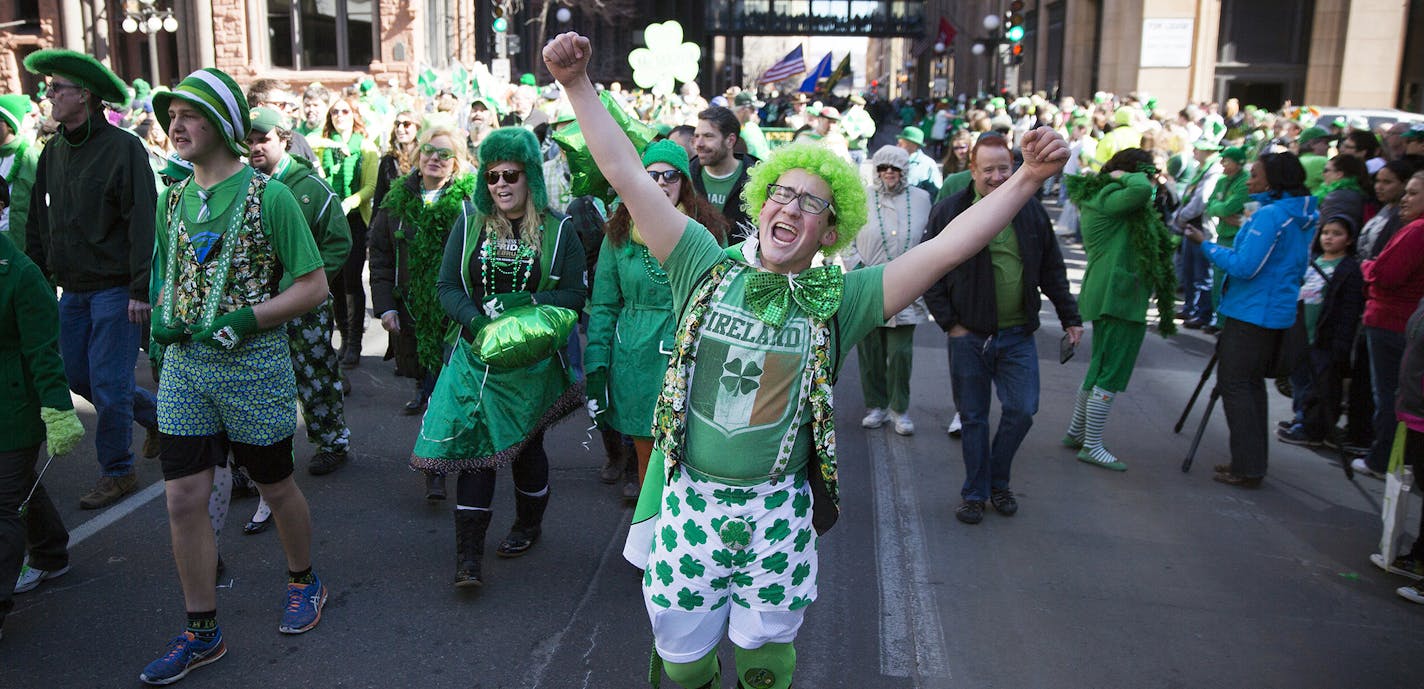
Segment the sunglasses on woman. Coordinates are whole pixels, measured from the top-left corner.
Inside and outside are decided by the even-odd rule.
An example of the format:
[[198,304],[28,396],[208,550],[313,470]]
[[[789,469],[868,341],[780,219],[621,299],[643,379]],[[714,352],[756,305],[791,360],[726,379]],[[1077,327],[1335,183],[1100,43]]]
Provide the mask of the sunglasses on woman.
[[517,182],[524,173],[520,170],[504,170],[500,171],[492,170],[487,172],[485,176],[487,185],[492,186],[498,184],[501,178],[508,184],[513,184]]
[[395,126],[399,128],[410,127],[416,127],[416,122],[408,120],[399,120],[395,122]]
[[895,166],[887,164],[881,164],[876,167],[877,172],[882,173],[889,171],[902,172],[902,170]]
[[682,176],[681,172],[675,169],[660,171],[646,171],[655,183],[660,181],[667,184],[671,184],[680,180]]
[[439,148],[428,143],[422,145],[419,150],[422,155],[434,155],[443,161],[447,161],[451,159],[456,155],[454,150],[447,148]]
[[352,110],[344,108],[337,109],[335,108],[330,111],[332,115],[344,115],[351,114]]

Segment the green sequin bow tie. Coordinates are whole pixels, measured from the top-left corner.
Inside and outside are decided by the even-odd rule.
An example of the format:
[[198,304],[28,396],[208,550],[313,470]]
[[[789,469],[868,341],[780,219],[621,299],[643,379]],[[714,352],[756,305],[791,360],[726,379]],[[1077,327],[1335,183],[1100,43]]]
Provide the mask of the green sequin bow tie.
[[744,303],[761,321],[780,328],[785,323],[793,299],[798,304],[816,320],[825,321],[832,317],[840,305],[845,277],[838,266],[823,266],[806,270],[793,277],[766,271],[756,271],[746,277]]

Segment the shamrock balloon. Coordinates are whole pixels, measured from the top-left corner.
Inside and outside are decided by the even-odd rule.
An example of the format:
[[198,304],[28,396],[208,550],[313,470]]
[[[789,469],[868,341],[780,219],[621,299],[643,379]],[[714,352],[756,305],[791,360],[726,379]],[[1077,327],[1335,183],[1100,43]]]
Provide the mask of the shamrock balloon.
[[673,93],[676,80],[685,83],[694,81],[698,75],[701,50],[697,44],[683,42],[683,27],[676,20],[667,22],[650,24],[644,32],[647,47],[633,50],[629,56],[629,63],[634,71],[634,80],[637,85],[659,95],[669,95]]

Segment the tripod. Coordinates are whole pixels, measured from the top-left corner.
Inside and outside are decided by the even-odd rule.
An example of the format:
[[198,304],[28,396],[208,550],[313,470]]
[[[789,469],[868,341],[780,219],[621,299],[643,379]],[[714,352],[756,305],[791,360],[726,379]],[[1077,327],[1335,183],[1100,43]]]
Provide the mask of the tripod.
[[[1190,471],[1196,453],[1208,422],[1220,395],[1219,389],[1213,384],[1206,408],[1196,431],[1188,453],[1181,466],[1181,471],[1185,473]],[[1191,411],[1204,387],[1213,374],[1218,360],[1218,354],[1214,351],[1202,373],[1200,378],[1187,404],[1176,423],[1174,427],[1174,433],[1180,433]]]

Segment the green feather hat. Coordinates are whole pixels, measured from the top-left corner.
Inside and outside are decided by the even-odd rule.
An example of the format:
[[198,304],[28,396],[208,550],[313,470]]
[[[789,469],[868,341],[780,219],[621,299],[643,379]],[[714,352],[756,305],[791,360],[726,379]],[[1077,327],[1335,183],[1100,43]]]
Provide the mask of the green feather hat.
[[500,162],[514,162],[523,165],[530,193],[536,208],[541,210],[549,207],[542,165],[543,160],[536,137],[532,132],[521,127],[502,127],[491,132],[482,143],[478,151],[479,165],[478,176],[480,181],[473,196],[476,206],[483,215],[492,215],[494,211],[493,201],[488,185],[483,182],[489,169]]
[[105,66],[92,56],[74,51],[62,49],[44,49],[30,54],[24,60],[24,66],[32,73],[50,76],[62,76],[94,94],[102,101],[125,107],[130,101],[127,85]]

